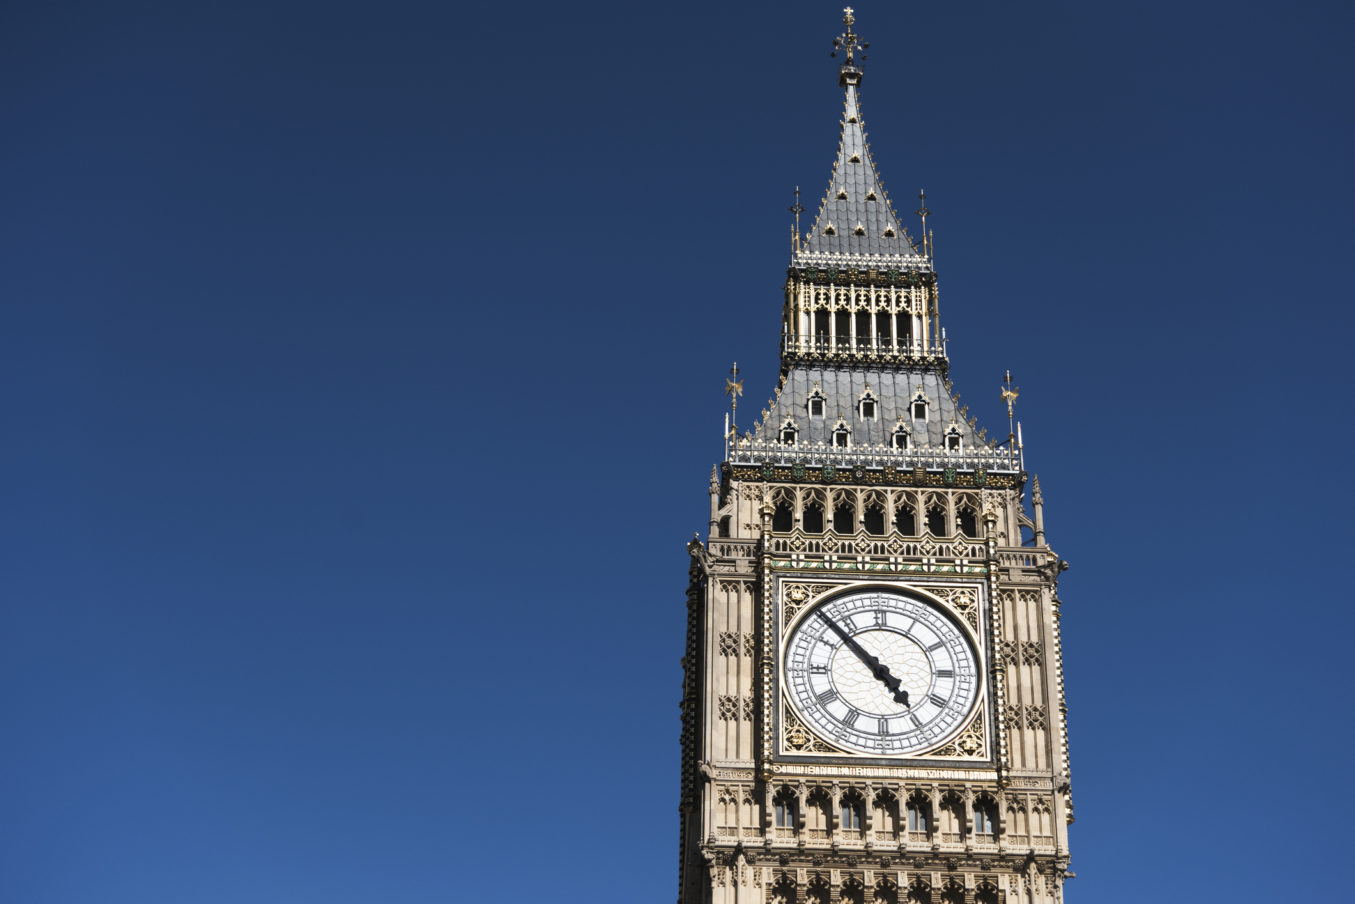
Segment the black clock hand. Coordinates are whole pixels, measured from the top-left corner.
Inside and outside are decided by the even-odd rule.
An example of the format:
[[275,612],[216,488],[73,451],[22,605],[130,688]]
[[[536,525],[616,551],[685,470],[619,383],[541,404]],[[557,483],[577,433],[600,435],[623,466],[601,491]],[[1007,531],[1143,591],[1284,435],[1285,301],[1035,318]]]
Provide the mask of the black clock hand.
[[871,654],[857,641],[821,610],[818,614],[871,671],[874,677],[881,682],[891,691],[894,701],[906,707],[910,706],[908,692],[901,689],[901,681],[890,673],[887,667]]

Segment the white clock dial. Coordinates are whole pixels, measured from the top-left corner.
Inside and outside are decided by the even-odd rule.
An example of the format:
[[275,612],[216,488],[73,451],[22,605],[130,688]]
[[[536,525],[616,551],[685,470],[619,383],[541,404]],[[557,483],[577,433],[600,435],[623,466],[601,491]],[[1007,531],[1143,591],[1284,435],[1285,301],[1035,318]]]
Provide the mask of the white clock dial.
[[838,596],[803,612],[787,641],[784,656],[786,690],[805,725],[836,745],[858,753],[890,756],[915,754],[939,745],[958,730],[977,700],[979,686],[977,659],[966,631],[941,610],[920,598],[885,589],[869,589]]

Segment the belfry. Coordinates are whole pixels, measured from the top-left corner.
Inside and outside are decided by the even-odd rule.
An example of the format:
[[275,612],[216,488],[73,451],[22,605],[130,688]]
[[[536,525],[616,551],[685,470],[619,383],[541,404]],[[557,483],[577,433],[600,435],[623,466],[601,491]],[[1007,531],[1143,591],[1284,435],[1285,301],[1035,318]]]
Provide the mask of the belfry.
[[[682,701],[679,904],[930,902],[950,904],[1054,904],[1063,900],[1072,814],[1060,634],[1059,575],[1067,566],[1046,543],[1040,483],[1026,469],[1010,374],[1001,387],[1008,429],[990,438],[960,402],[950,376],[924,197],[916,239],[905,229],[884,189],[866,139],[859,96],[865,51],[849,7],[835,48],[844,98],[839,147],[827,189],[807,234],[796,233],[784,287],[779,380],[750,430],[728,422],[723,460],[711,474],[709,536],[691,540]],[[735,367],[726,389],[736,405],[744,383]]]

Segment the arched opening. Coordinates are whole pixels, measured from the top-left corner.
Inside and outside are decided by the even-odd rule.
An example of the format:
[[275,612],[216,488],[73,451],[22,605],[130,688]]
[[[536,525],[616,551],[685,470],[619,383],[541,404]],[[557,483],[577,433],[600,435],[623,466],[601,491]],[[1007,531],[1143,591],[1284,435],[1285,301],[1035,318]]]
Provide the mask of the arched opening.
[[904,348],[908,347],[910,343],[911,333],[911,316],[905,313],[900,312],[895,314],[895,339],[897,346]]
[[794,509],[788,500],[780,499],[775,506],[772,522],[772,531],[782,533],[792,531],[794,524]]
[[881,791],[875,798],[874,802],[875,810],[875,836],[877,840],[897,840],[900,827],[900,814],[898,797],[887,791]]
[[928,533],[935,537],[941,537],[948,536],[946,510],[940,502],[934,502],[928,507],[926,516]]
[[872,904],[898,904],[898,890],[896,885],[891,881],[887,879],[882,879],[877,882],[873,891]]
[[975,539],[979,537],[978,528],[978,520],[977,513],[968,505],[964,505],[957,512],[957,520],[959,529],[962,535],[968,538]]
[[850,838],[858,838],[862,836],[864,816],[864,802],[859,795],[853,791],[843,795],[840,802],[839,825],[844,835]]
[[896,506],[894,523],[898,532],[905,536],[917,536],[917,516],[913,505],[907,502],[901,502]]
[[862,516],[863,529],[872,536],[883,536],[885,532],[885,499],[882,494],[873,491],[867,495]]
[[844,350],[850,348],[850,312],[838,310],[834,313],[835,347],[840,350]]
[[938,827],[942,843],[959,843],[962,837],[965,815],[965,805],[962,797],[954,792],[948,792],[942,797],[939,823]]
[[718,536],[721,538],[729,538],[731,535],[731,516],[725,516],[720,519],[718,526]]
[[811,496],[805,503],[802,515],[802,529],[808,534],[820,534],[824,532],[824,506],[821,498]]
[[776,796],[774,800],[774,827],[782,829],[794,829],[796,822],[796,800],[790,789],[783,789]]
[[826,840],[829,836],[829,829],[831,822],[831,798],[826,790],[819,788],[810,793],[806,801],[806,829],[809,840]]
[[855,533],[855,507],[850,500],[844,497],[839,499],[834,506],[833,515],[833,531],[842,534],[850,534]]
[[992,799],[985,796],[974,799],[973,807],[973,832],[976,840],[983,842],[990,842],[994,840],[997,815],[997,805]]
[[906,809],[908,829],[911,840],[925,841],[931,829],[931,810],[929,802],[919,796],[914,796],[908,800]]

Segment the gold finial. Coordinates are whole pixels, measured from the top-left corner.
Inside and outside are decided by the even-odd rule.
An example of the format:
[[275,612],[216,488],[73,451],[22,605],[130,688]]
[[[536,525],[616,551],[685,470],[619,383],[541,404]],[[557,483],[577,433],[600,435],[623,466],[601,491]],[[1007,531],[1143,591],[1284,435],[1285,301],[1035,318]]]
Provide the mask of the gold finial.
[[1014,403],[1019,394],[1019,387],[1012,386],[1012,377],[1008,369],[1005,374],[1004,385],[1001,391],[1001,398],[1006,402],[1009,418],[1009,435],[1008,439],[1009,449],[1009,459],[1012,459],[1015,453],[1015,447],[1017,438],[1016,427],[1014,423]]
[[794,191],[795,203],[788,209],[794,214],[794,228],[792,244],[792,251],[800,251],[800,215],[805,209],[800,202],[800,190],[797,184]]
[[850,7],[845,7],[843,21],[846,28],[845,32],[833,40],[834,49],[830,56],[836,58],[839,52],[845,53],[845,60],[840,69],[840,85],[845,86],[859,82],[861,72],[856,63],[856,54],[860,51],[860,59],[863,63],[867,57],[864,52],[870,45],[859,41],[859,36],[852,30],[855,23],[854,10]]
[[920,207],[914,213],[921,218],[921,233],[923,241],[923,255],[930,258],[930,244],[928,239],[927,218],[930,212],[925,203],[925,190],[920,190],[919,195]]
[[1019,387],[1012,387],[1012,377],[1009,370],[1005,373],[1004,386],[1001,391],[1001,398],[1006,402],[1010,420],[1014,415],[1013,403],[1019,395]]
[[737,379],[739,370],[735,361],[730,370],[731,377],[726,379],[725,393],[729,395],[731,400],[731,408],[730,429],[731,435],[737,435],[736,415],[738,398],[743,392],[743,382]]

